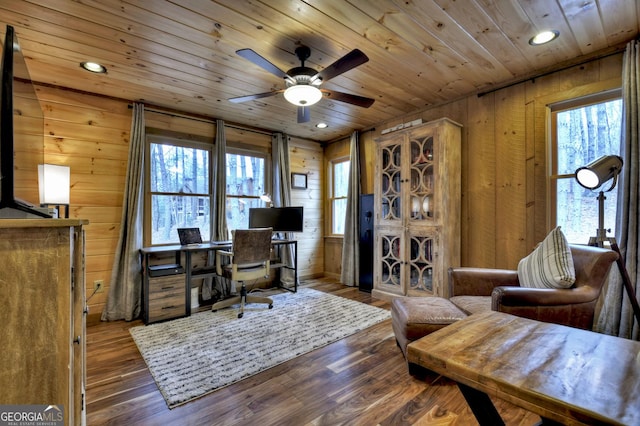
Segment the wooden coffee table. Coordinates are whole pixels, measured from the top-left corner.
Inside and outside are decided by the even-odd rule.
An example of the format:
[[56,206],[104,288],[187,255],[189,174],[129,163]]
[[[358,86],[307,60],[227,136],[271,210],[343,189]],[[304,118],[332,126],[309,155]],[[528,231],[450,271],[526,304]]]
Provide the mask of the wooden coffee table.
[[580,424],[611,424],[640,425],[640,342],[605,335],[588,331],[526,319],[498,312],[486,312],[470,316],[409,344],[407,350],[407,360],[455,380],[481,425],[493,425],[504,424],[488,396],[498,397],[540,415],[545,423]]

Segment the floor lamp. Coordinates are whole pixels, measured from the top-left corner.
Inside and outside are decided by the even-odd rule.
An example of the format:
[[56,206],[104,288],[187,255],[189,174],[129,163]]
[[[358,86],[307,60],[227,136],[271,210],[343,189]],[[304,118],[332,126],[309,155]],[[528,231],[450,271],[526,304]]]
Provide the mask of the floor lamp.
[[617,264],[637,322],[640,326],[640,307],[622,256],[615,237],[607,237],[607,231],[604,226],[604,202],[605,198],[604,193],[613,190],[617,183],[618,176],[622,169],[623,163],[622,158],[616,155],[608,155],[600,158],[587,165],[577,169],[575,175],[577,182],[582,186],[590,190],[595,190],[611,179],[612,181],[611,185],[606,191],[600,190],[598,197],[598,229],[595,237],[591,237],[588,244],[592,246],[604,247],[604,243],[608,242],[613,250],[618,254]]

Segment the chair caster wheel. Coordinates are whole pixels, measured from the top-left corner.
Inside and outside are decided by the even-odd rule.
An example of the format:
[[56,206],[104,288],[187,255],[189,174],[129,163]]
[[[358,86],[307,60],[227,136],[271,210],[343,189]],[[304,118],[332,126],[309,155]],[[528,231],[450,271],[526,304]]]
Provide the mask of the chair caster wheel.
[[238,318],[242,318],[243,317],[243,313],[239,313],[237,316]]
[[272,309],[273,307],[273,306],[271,303],[268,307],[268,309]]

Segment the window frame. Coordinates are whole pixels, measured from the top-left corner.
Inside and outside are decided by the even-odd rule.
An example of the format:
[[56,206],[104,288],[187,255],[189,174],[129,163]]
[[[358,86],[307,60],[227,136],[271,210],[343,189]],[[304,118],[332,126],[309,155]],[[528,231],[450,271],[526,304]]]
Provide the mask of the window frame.
[[[558,133],[557,118],[558,114],[574,109],[586,107],[600,103],[604,103],[616,100],[622,100],[622,88],[616,88],[586,94],[574,98],[552,102],[547,105],[548,127],[548,132],[549,142],[548,146],[547,187],[548,192],[547,217],[548,228],[551,229],[557,227],[558,191],[558,184],[561,179],[575,179],[574,173],[562,174],[558,173]],[[594,234],[598,224],[594,224]],[[594,200],[596,196],[594,192]]]
[[[226,154],[240,155],[252,157],[261,158],[264,160],[264,193],[272,195],[272,169],[271,156],[269,152],[265,150],[251,149],[239,146],[228,146],[226,148]],[[260,195],[256,196],[252,196],[244,195],[240,196],[236,195],[230,195],[225,192],[225,206],[229,198],[240,199],[254,199],[263,203],[263,207],[267,206],[266,202],[260,200]]]
[[329,169],[328,174],[327,198],[328,202],[328,215],[327,220],[329,232],[329,236],[338,237],[343,237],[344,233],[340,234],[334,232],[335,227],[334,220],[334,204],[336,200],[347,199],[348,195],[346,193],[344,197],[335,197],[335,166],[341,163],[350,163],[350,156],[342,156],[329,160],[328,165]]
[[[162,144],[208,151],[209,187],[209,194],[198,193],[192,195],[198,197],[209,196],[209,205],[213,206],[213,162],[214,144],[204,138],[191,137],[187,139],[176,135],[155,131],[151,129],[147,129],[147,134],[145,140],[145,145],[144,158],[145,162],[144,173],[144,193],[143,216],[143,245],[146,247],[158,247],[176,244],[177,242],[157,244],[152,243],[152,223],[151,217],[152,211],[151,204],[153,194],[166,194],[171,195],[180,193],[156,193],[151,191],[151,144]],[[212,228],[213,224],[213,212],[209,211],[209,227]],[[203,235],[203,241],[209,240],[209,235]]]

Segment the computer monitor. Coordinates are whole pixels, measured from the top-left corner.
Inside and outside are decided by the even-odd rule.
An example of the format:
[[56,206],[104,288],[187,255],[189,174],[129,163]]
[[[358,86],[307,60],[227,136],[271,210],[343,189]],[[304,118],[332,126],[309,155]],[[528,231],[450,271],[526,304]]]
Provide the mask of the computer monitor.
[[303,232],[303,207],[298,207],[249,208],[249,228],[258,228],[269,227],[273,228],[273,232]]

